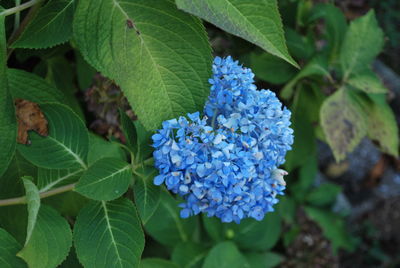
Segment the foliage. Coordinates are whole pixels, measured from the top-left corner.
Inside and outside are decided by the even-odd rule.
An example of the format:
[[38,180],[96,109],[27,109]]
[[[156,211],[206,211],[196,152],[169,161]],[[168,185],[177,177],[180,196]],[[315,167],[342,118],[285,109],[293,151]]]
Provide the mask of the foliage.
[[[398,157],[398,129],[393,112],[386,100],[387,89],[370,66],[383,48],[384,36],[372,10],[365,15],[348,23],[340,9],[330,4],[314,4],[310,1],[278,1],[274,0],[256,1],[222,0],[195,1],[191,0],[29,0],[15,7],[13,1],[1,1],[0,13],[0,267],[222,267],[275,267],[285,258],[277,251],[292,241],[297,229],[296,211],[303,208],[309,218],[317,222],[335,250],[352,250],[356,244],[347,232],[343,217],[332,212],[331,208],[342,188],[332,183],[315,184],[318,167],[316,155],[317,140],[323,140],[330,146],[337,161],[343,160],[365,136],[375,141],[383,152]],[[151,137],[164,121],[198,111],[202,112],[210,92],[209,79],[212,75],[212,41],[207,40],[215,31],[239,44],[244,44],[237,54],[255,72],[258,84],[273,84],[292,111],[292,124],[295,138],[292,151],[287,154],[285,167],[289,172],[287,195],[281,198],[275,212],[267,214],[263,220],[245,219],[240,223],[223,223],[215,217],[194,216],[184,219],[180,217],[180,205],[185,200],[152,183],[159,171],[154,168],[153,151]],[[123,104],[115,109],[119,120],[120,135],[106,139],[97,135],[91,128],[93,117],[82,106],[82,95],[90,96],[90,86],[96,71],[118,84],[136,116],[129,116]],[[28,144],[16,144],[22,119],[17,116],[14,103],[21,99],[36,103],[43,114],[48,135],[40,135],[35,131],[29,131]],[[97,102],[106,103],[106,96]]]

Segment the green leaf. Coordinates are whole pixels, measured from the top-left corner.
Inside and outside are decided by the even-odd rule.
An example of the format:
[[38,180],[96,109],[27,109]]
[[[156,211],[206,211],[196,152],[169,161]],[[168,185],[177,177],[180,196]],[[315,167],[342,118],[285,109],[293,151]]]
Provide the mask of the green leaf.
[[32,21],[28,25],[19,38],[13,43],[12,47],[17,48],[48,48],[68,41],[72,35],[72,22],[74,10],[74,0],[50,0],[46,5],[42,7]]
[[40,198],[38,189],[34,183],[32,182],[33,178],[31,177],[27,177],[27,176],[22,178],[26,193],[25,195],[26,197],[27,206],[28,212],[28,216],[27,233],[25,245],[28,243],[30,239],[35,226],[40,206]]
[[140,268],[178,268],[179,266],[172,262],[164,259],[152,258],[145,258],[147,259],[143,259],[140,263]]
[[[1,228],[3,228],[15,238],[20,244],[24,244],[26,240],[26,233],[27,229],[28,215],[26,205],[16,205],[12,206],[6,206],[0,207],[0,224]],[[19,196],[24,195],[23,188]]]
[[345,229],[345,223],[343,219],[338,215],[321,209],[310,207],[305,207],[306,212],[310,218],[319,224],[323,231],[324,236],[330,240],[332,244],[333,250],[336,252],[340,247],[347,250],[351,250],[354,248],[354,244]]
[[180,209],[178,206],[180,202],[174,199],[169,193],[165,191],[161,191],[161,198],[160,203],[158,207],[151,217],[144,226],[147,233],[153,238],[157,241],[164,245],[170,246],[174,246],[180,242],[184,242],[188,241],[196,228],[196,219],[192,217],[193,218],[184,219],[180,218],[179,213]]
[[[303,165],[310,155],[315,155],[316,151],[316,142],[313,124],[318,123],[313,121],[314,117],[319,115],[319,110],[321,102],[318,96],[314,93],[312,89],[302,85],[297,89],[291,109],[292,113],[292,128],[294,131],[294,142],[292,146],[292,150],[288,152],[286,156],[285,169],[290,172],[295,168]],[[313,103],[314,110],[310,107],[310,103]]]
[[66,106],[59,104],[42,104],[40,107],[44,113],[48,122],[49,134],[46,138],[34,133],[30,134],[31,145],[18,145],[18,149],[24,157],[39,167],[54,169],[81,168],[86,168],[85,162],[87,157],[88,147],[88,132],[84,124],[79,117]]
[[134,192],[135,202],[136,205],[143,224],[145,224],[153,214],[159,205],[160,201],[160,193],[161,187],[154,185],[153,180],[158,171],[152,167],[144,167],[136,170],[134,175],[135,179],[135,184],[133,188]]
[[18,251],[19,251],[21,247],[17,241],[8,233],[4,230],[5,229],[0,228],[0,267],[7,268],[16,268],[27,267],[25,263],[19,258],[16,255]]
[[292,59],[287,50],[284,37],[283,27],[278,9],[278,5],[276,0],[268,1],[234,0],[224,0],[220,1],[208,0],[201,1],[187,0],[176,0],[177,7],[182,9],[203,19],[230,33],[240,37],[259,46],[268,52],[287,61],[294,66],[298,67],[297,63]]
[[307,194],[314,183],[318,170],[318,166],[316,154],[312,156],[308,157],[304,164],[300,167],[299,172],[298,180],[296,182],[292,183],[291,189],[295,199],[298,203],[303,203],[304,200]]
[[125,2],[118,0],[88,0],[79,2],[74,19],[74,34],[78,47],[87,61],[106,76],[114,80],[120,86],[136,114],[147,129],[157,129],[163,120],[170,119],[191,112],[202,110],[209,91],[208,79],[211,73],[211,51],[204,28],[200,20],[178,10],[172,1],[162,0],[142,0]]
[[[0,143],[0,160],[0,176],[5,172],[14,154],[16,146],[17,125],[15,115],[15,110],[13,101],[10,94],[8,86],[6,69],[7,55],[5,28],[4,22],[5,18],[4,16],[0,15],[0,138],[1,136]],[[0,11],[4,9],[0,6]]]
[[136,210],[132,202],[126,199],[120,199],[110,202],[99,202],[93,201],[81,210],[77,218],[74,229],[74,239],[77,255],[80,261],[86,268],[133,267],[138,267],[141,255],[144,248],[144,236]]
[[312,39],[308,37],[300,35],[300,34],[291,28],[286,27],[285,30],[285,35],[287,42],[288,49],[291,55],[297,59],[307,60],[312,56],[315,51],[315,48]]
[[260,54],[254,53],[250,53],[250,60],[251,62],[250,67],[255,74],[257,78],[264,80],[273,84],[281,84],[286,82],[292,78],[297,72],[296,68],[281,59],[274,56],[270,54],[264,53]]
[[240,252],[237,248],[234,243],[230,242],[223,242],[214,246],[209,253],[204,262],[203,268],[240,268],[249,267],[247,262],[244,256]]
[[295,200],[287,195],[286,195],[279,198],[279,202],[276,206],[276,208],[278,212],[281,217],[286,223],[293,224],[295,221],[297,206]]
[[[368,117],[368,128],[367,133],[370,138],[377,141],[382,151],[397,157],[399,156],[399,133],[398,126],[396,121],[395,116],[390,106],[386,102],[385,97],[383,94],[380,98],[384,101],[380,101],[376,96],[373,100],[373,103],[370,104],[366,110]],[[370,98],[374,98],[371,95]]]
[[82,176],[76,186],[75,191],[91,199],[98,200],[104,200],[109,201],[118,198],[126,192],[132,178],[131,165],[124,161],[114,158],[102,158],[89,167],[87,171]]
[[382,31],[379,27],[375,16],[375,12],[372,10],[365,15],[355,20],[351,23],[346,35],[341,49],[340,58],[341,64],[344,74],[344,80],[346,81],[351,74],[356,74],[365,69],[365,67],[370,65],[375,57],[379,54],[383,46],[383,39],[384,35]]
[[75,50],[76,64],[76,74],[78,82],[79,88],[83,91],[87,90],[91,85],[93,81],[93,79],[96,73],[96,70],[85,61],[83,57],[79,51]]
[[60,264],[67,256],[72,244],[72,237],[71,230],[66,220],[62,217],[52,208],[45,206],[41,206],[37,217],[37,221],[34,228],[30,239],[25,246],[17,255],[25,260],[30,267],[53,268]]
[[18,151],[16,151],[13,158],[3,176],[0,176],[0,198],[5,199],[23,195],[23,187],[21,177],[26,176],[36,176],[37,172],[37,168],[30,163],[21,156]]
[[89,136],[89,143],[88,162],[89,166],[98,160],[102,158],[108,157],[117,158],[121,160],[126,160],[126,156],[125,153],[119,144],[115,142],[111,142],[104,139],[103,138],[92,133],[90,133]]
[[193,242],[184,242],[179,244],[174,248],[174,249],[172,253],[171,259],[181,267],[188,268],[201,267],[201,264],[208,251],[202,244],[198,244]]
[[287,83],[284,87],[281,92],[281,97],[285,99],[290,99],[293,94],[294,88],[295,86],[301,79],[311,77],[321,77],[326,76],[330,78],[330,74],[328,70],[328,64],[327,60],[324,55],[317,55],[308,62],[295,77]]
[[331,183],[325,183],[320,185],[316,188],[311,191],[310,191],[306,197],[306,201],[313,205],[318,206],[323,206],[331,204],[336,200],[337,196],[341,191],[341,187],[338,185]]
[[49,169],[39,168],[37,178],[37,186],[40,192],[44,192],[61,186],[76,182],[81,176],[84,169]]
[[246,219],[241,221],[240,225],[232,223],[226,225],[225,230],[227,232],[233,231],[234,236],[233,236],[232,240],[237,244],[239,248],[246,250],[256,250],[263,251],[271,249],[278,241],[280,236],[281,230],[281,220],[277,212],[273,212],[271,213],[267,213],[262,221],[257,221],[253,219]]
[[353,74],[348,78],[347,83],[352,86],[367,93],[386,93],[387,89],[383,84],[379,77],[369,68],[365,68],[365,69],[357,73]]
[[283,261],[284,257],[274,252],[258,253],[254,252],[250,252],[250,253],[245,254],[245,256],[251,268],[272,268],[277,266]]
[[351,152],[356,147],[367,132],[367,125],[365,116],[359,104],[353,96],[351,91],[345,88],[341,88],[332,95],[326,99],[321,108],[320,114],[322,127],[326,137],[335,157],[336,161],[340,161],[344,159],[347,153]]
[[346,19],[342,11],[337,7],[331,4],[318,4],[313,8],[311,16],[309,17],[309,21],[313,21],[317,19],[323,19],[325,24],[326,38],[328,42],[327,45],[331,53],[331,55],[335,57],[339,52],[344,38],[347,30],[347,24]]
[[139,143],[135,126],[132,120],[128,117],[124,111],[120,109],[119,111],[120,117],[120,122],[121,126],[126,142],[127,145],[131,150],[134,154],[138,153],[138,143]]
[[19,98],[31,101],[40,104],[52,102],[64,103],[64,96],[60,90],[51,85],[42,78],[32,73],[27,72],[22,70],[14,69],[8,69],[7,73],[9,80],[8,80],[10,91],[14,99]]
[[57,210],[60,214],[66,217],[75,218],[83,207],[87,204],[90,200],[83,196],[77,193],[72,191],[68,191],[60,194],[55,195],[42,199],[42,203],[50,206]]
[[216,217],[209,217],[205,214],[202,215],[202,219],[204,226],[204,227],[207,233],[214,241],[219,242],[225,240],[224,226],[222,222]]

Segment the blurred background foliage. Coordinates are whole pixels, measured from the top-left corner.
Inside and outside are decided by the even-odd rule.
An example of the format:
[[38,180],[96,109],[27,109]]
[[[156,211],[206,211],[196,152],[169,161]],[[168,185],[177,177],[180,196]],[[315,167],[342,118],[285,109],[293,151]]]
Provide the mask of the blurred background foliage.
[[[245,221],[241,224],[223,224],[215,219],[197,217],[183,223],[177,230],[170,209],[176,207],[176,201],[164,192],[162,196],[162,204],[146,225],[147,236],[144,257],[155,258],[169,258],[184,267],[199,267],[208,253],[207,263],[230,259],[240,267],[246,261],[253,267],[399,267],[400,263],[400,163],[398,157],[398,125],[400,117],[400,7],[399,0],[340,0],[334,1],[312,0],[278,0],[289,51],[301,68],[297,69],[283,60],[269,54],[252,44],[206,23],[206,27],[215,55],[222,56],[231,55],[253,70],[259,87],[274,90],[292,111],[295,143],[292,151],[288,154],[285,169],[289,171],[287,195],[282,197],[275,212],[267,215],[263,222]],[[51,48],[34,50],[16,49],[9,61],[9,66],[36,73],[66,93],[68,104],[89,123],[93,132],[111,139],[124,139],[120,128],[118,108],[127,110],[131,118],[135,118],[119,88],[88,65],[77,51],[73,42]],[[159,260],[149,260],[148,263],[158,263],[159,267],[168,267]],[[63,211],[64,216],[74,217],[75,211]],[[12,6],[14,1],[5,1],[4,6]],[[1,213],[18,213],[6,208]],[[70,202],[83,202],[66,196]],[[67,261],[75,262],[73,252]],[[46,199],[47,204],[58,203],[51,199]],[[240,250],[247,261],[241,258],[242,254],[232,254]],[[196,239],[182,239],[189,235]],[[2,222],[2,226],[15,224]],[[357,49],[363,50],[359,56]],[[215,246],[208,252],[211,245]]]

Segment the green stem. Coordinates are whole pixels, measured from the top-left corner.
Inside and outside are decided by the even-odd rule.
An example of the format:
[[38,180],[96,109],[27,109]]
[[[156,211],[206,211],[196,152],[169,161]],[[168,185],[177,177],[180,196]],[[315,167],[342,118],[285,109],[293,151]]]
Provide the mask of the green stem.
[[0,13],[0,16],[8,16],[13,14],[18,13],[38,3],[42,1],[43,0],[31,0],[31,1],[24,3],[20,5],[16,6],[12,8],[7,9]]
[[[62,193],[73,190],[75,186],[75,183],[71,184],[63,186],[44,192],[39,194],[40,198],[44,198],[48,197]],[[26,202],[26,198],[25,196],[21,196],[21,197],[12,198],[8,199],[0,200],[0,207],[3,206],[16,205],[21,204],[25,204]]]
[[[20,21],[20,12],[16,12],[18,13],[15,13],[14,28],[14,32],[17,31],[18,27],[19,29]],[[15,0],[16,6],[19,6],[21,4],[21,0]]]

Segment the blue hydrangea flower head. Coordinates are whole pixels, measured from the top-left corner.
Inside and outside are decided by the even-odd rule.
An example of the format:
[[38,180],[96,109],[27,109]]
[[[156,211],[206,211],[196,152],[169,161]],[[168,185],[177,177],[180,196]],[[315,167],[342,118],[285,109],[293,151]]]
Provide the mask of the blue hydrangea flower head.
[[282,177],[288,173],[277,168],[283,163],[286,152],[291,149],[293,141],[293,131],[290,127],[290,111],[281,104],[274,93],[268,90],[258,90],[254,84],[254,75],[251,70],[243,67],[229,57],[222,59],[216,56],[213,66],[213,76],[210,80],[211,92],[204,109],[204,114],[202,118],[199,112],[164,122],[162,128],[153,135],[154,159],[160,174],[154,178],[154,183],[158,185],[165,184],[168,190],[183,197],[186,202],[181,205],[181,217],[185,218],[200,213],[218,217],[224,222],[236,222],[249,217],[261,221],[267,212],[273,211],[273,205],[278,202],[277,195],[282,195],[286,185]]

